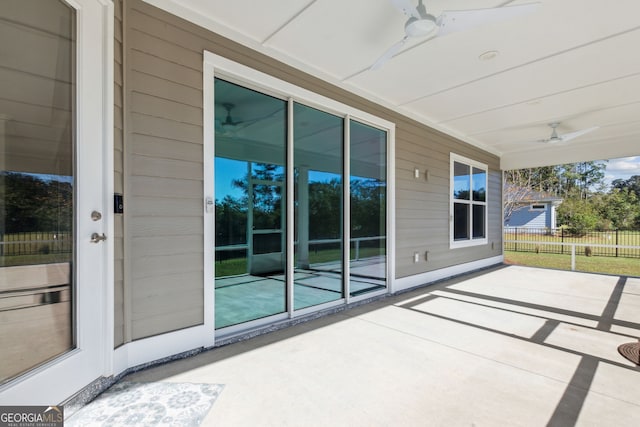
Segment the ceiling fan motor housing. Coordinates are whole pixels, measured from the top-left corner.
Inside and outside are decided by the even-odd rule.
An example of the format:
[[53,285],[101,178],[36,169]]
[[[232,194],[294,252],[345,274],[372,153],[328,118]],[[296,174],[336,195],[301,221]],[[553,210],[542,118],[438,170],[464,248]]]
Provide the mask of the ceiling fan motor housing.
[[420,19],[413,17],[409,18],[405,25],[405,32],[407,36],[412,37],[422,37],[426,36],[431,33],[437,28],[437,24],[435,16],[425,13]]

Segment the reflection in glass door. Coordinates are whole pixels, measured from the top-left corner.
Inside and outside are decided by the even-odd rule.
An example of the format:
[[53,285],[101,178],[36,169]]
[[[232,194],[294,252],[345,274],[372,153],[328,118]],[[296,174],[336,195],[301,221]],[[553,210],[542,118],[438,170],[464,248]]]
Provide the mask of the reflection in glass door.
[[294,121],[295,209],[294,223],[295,233],[295,260],[293,297],[296,310],[341,299],[344,294],[343,263],[343,209],[343,190],[342,185],[344,120],[340,117],[297,103],[294,106]]
[[350,121],[350,205],[351,209],[350,222],[351,233],[350,238],[350,295],[355,296],[386,288],[387,266],[386,252],[387,190],[387,166],[386,162],[387,152],[387,132],[355,121]]
[[249,195],[249,209],[250,215],[249,230],[250,234],[249,269],[249,274],[261,275],[283,272],[285,268],[284,249],[285,245],[284,238],[285,234],[283,221],[285,208],[283,194],[283,183],[266,181],[262,180],[258,184],[253,177]]
[[75,10],[59,0],[43,3],[11,2],[0,7],[0,36],[3,46],[0,58],[0,345],[0,384],[36,367],[75,347],[73,328],[74,192],[75,184],[73,158],[74,148],[75,42]]
[[[220,329],[288,312],[294,315],[368,293],[387,290],[387,131],[290,100],[286,101],[215,77],[215,179],[215,325]],[[287,205],[287,193],[293,196]],[[347,262],[350,273],[345,277]],[[350,216],[344,215],[349,206]]]
[[285,184],[286,126],[287,102],[219,79],[215,79],[215,214],[216,218],[215,259],[215,326],[219,329],[286,312],[285,251]]
[[91,239],[92,233],[101,238],[109,231],[109,215],[103,208],[106,199],[104,178],[111,165],[102,154],[112,151],[104,130],[110,127],[105,114],[108,66],[112,66],[106,42],[109,7],[100,0],[48,0],[5,0],[0,9],[0,37],[2,44],[0,59],[0,379],[3,403],[49,404],[62,401],[108,371],[106,364],[110,356],[109,336],[105,336],[109,305],[105,300],[109,240]]

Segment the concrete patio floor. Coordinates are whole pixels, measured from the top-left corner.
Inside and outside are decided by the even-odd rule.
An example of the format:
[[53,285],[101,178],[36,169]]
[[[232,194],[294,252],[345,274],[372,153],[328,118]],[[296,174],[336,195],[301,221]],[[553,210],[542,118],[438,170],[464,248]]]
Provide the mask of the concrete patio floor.
[[338,313],[127,376],[123,380],[225,384],[225,388],[203,422],[206,426],[562,426],[585,425],[622,427],[640,425],[640,369],[616,352],[619,344],[637,341],[640,336],[640,279],[549,270],[515,266],[504,266],[465,276]]

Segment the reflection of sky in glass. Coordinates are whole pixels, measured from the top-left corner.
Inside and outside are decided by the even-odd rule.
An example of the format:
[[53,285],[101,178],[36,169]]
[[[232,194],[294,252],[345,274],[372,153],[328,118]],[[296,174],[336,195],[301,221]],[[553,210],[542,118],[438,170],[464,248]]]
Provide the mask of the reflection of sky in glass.
[[[247,171],[247,162],[217,157],[215,159],[215,167],[217,179],[215,183],[215,191],[216,199],[221,200],[228,195],[236,199],[244,196],[243,190],[232,185],[233,180],[245,180]],[[334,180],[340,181],[342,175],[333,173],[309,170],[309,183],[328,183]],[[280,166],[276,169],[276,174],[284,174],[284,168]],[[365,179],[367,178],[354,177],[358,179]]]
[[350,183],[361,182],[366,183],[369,185],[375,185],[379,187],[386,187],[386,181],[384,181],[374,178],[364,177],[351,175],[350,178]]
[[486,193],[486,175],[485,171],[481,169],[473,168],[473,182],[474,200],[481,201],[485,201]]
[[454,197],[462,199],[469,199],[469,194],[470,186],[471,186],[469,170],[469,166],[456,162],[454,162]]
[[217,200],[221,200],[228,195],[236,199],[244,196],[243,189],[233,186],[232,182],[237,179],[242,180],[246,180],[247,168],[247,162],[217,157],[215,159],[216,180],[215,183],[215,196]]
[[454,176],[454,195],[457,197],[467,199],[468,197],[468,193],[470,185],[470,178],[468,174],[463,176]]
[[54,181],[58,182],[73,183],[73,176],[60,175],[46,174],[26,173],[20,172],[16,172],[21,175],[34,177],[35,178],[41,180],[45,182],[50,182]]
[[339,174],[309,170],[309,183],[328,183],[335,179],[339,182],[341,177]]

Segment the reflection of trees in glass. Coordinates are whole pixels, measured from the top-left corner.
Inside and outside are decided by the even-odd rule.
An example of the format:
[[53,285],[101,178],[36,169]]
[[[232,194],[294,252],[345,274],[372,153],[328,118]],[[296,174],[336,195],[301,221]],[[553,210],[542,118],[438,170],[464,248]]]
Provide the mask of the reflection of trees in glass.
[[0,172],[0,233],[12,233],[36,231],[45,231],[68,232],[72,231],[73,217],[73,189],[71,183],[53,179],[48,179],[51,175],[45,175],[41,178],[37,176],[15,172],[6,172]]
[[469,200],[469,198],[471,191],[471,185],[470,166],[458,162],[454,162],[454,188],[453,195],[455,199]]
[[470,195],[470,191],[468,190],[458,190],[454,192],[454,197],[455,199],[464,200],[470,200],[469,195]]
[[351,228],[352,238],[363,237],[384,236],[386,233],[386,182],[375,179],[357,178],[352,177],[350,182],[351,194]]
[[342,186],[340,178],[334,178],[327,182],[311,182],[309,185],[309,240],[322,239],[332,239],[341,237],[341,206]]
[[[247,243],[247,227],[249,183],[247,173],[244,178],[232,180],[232,186],[239,189],[245,194],[241,197],[233,197],[226,194],[222,200],[216,199],[216,246],[222,246]],[[257,184],[253,188],[254,225],[256,229],[279,229],[281,222],[282,200],[281,185],[267,185]],[[252,179],[264,181],[282,181],[284,177],[282,166],[262,163],[252,164]]]
[[[384,236],[386,232],[386,182],[375,179],[353,177],[350,182],[351,190],[351,217],[352,237],[363,237]],[[333,178],[328,181],[309,182],[309,240],[340,238],[342,220],[342,184],[340,178]],[[222,200],[216,199],[216,246],[221,246],[247,243],[248,187],[248,179],[234,179],[233,186],[242,190],[246,196],[235,198],[227,194]],[[282,208],[282,185],[255,184],[253,190],[254,216],[254,226],[258,229],[277,229],[281,228]],[[265,181],[282,181],[284,177],[280,165],[256,164],[252,171],[253,178]]]
[[[259,184],[253,186],[253,224],[255,229],[281,229],[282,208],[282,186],[278,185]],[[254,163],[251,169],[252,180],[271,182],[283,182],[285,178],[283,166],[266,163]],[[241,189],[248,195],[247,180],[234,180],[233,185]]]
[[486,189],[484,188],[480,188],[482,189],[474,190],[473,193],[473,200],[476,201],[485,201],[486,199]]
[[486,201],[486,184],[487,178],[485,170],[473,167],[473,201]]
[[277,230],[281,229],[282,200],[282,187],[278,185],[254,185],[253,190],[253,223],[254,229],[261,230],[269,229],[272,230]]
[[220,201],[216,199],[216,246],[224,246],[238,244],[245,244],[247,241],[247,215],[246,198],[237,199],[227,195]]
[[281,182],[285,179],[283,166],[274,164],[262,163],[254,163],[251,168],[252,172],[252,178],[256,180],[275,181]]

